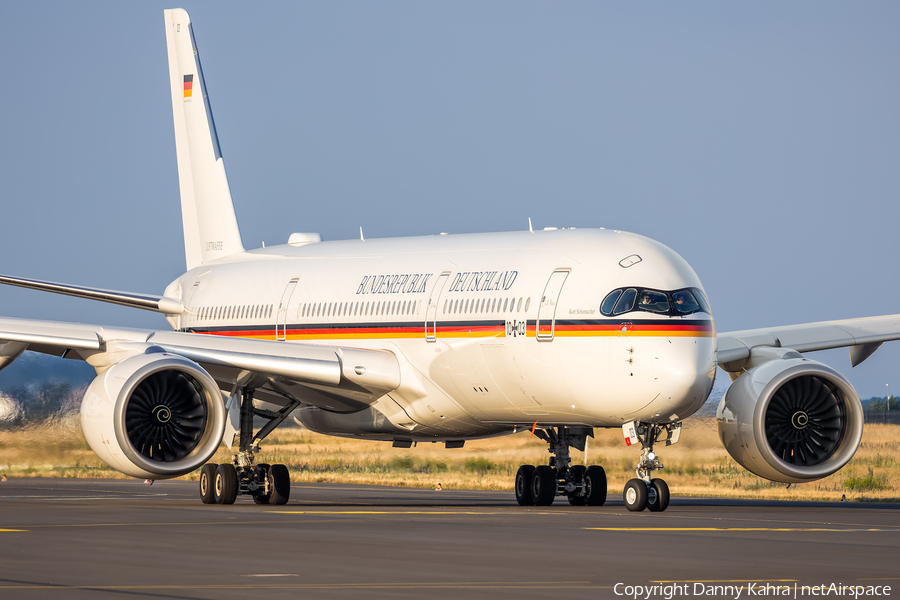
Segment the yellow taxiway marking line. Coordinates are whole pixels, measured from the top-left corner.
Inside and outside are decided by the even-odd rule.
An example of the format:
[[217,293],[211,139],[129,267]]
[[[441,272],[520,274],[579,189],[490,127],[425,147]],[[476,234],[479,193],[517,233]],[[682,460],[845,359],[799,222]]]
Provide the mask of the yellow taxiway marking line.
[[[845,526],[852,527],[868,527],[872,524],[850,523],[838,521],[827,521],[789,520],[750,518],[728,517],[718,517],[700,516],[688,514],[666,514],[664,518],[668,520],[675,519],[706,521],[724,521],[743,522],[766,523],[778,523],[796,525],[800,525],[804,524],[815,525]],[[622,513],[617,513],[616,516],[629,516],[628,514]]]
[[30,531],[34,529],[75,528],[108,527],[175,526],[227,525],[235,524],[252,525],[271,525],[323,523],[328,521],[319,520],[315,521],[307,520],[257,520],[253,521],[237,520],[204,522],[200,521],[192,522],[139,522],[105,523],[55,524],[48,524],[26,525],[31,528],[27,530],[0,529],[0,532],[5,531]]
[[755,532],[898,532],[900,529],[890,528],[892,529],[875,528],[859,529],[817,528],[755,528],[745,527],[731,528],[725,527],[721,528],[709,527],[684,527],[680,528],[672,527],[589,527],[583,529],[590,530],[613,531],[648,532],[674,532],[697,531],[724,532],[734,531]]

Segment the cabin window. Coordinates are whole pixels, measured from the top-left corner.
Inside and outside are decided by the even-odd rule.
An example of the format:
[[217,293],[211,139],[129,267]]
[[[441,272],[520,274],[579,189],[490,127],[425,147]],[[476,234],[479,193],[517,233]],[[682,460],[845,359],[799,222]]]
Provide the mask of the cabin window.
[[526,301],[525,308],[526,313],[529,309],[530,303],[530,296]]
[[523,299],[520,297],[518,300],[518,302],[516,312],[521,312],[522,307],[522,303]]

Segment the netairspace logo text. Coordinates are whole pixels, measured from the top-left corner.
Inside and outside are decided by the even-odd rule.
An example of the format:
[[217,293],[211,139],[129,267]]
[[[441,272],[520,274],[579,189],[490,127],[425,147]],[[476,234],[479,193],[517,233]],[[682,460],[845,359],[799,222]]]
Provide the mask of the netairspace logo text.
[[617,583],[614,587],[615,595],[638,600],[664,599],[670,600],[674,598],[700,596],[719,598],[732,598],[736,600],[742,598],[767,597],[771,596],[793,598],[820,597],[834,597],[855,598],[891,595],[891,586],[880,586],[846,585],[841,583],[821,584],[817,585],[754,583],[727,585],[712,585],[695,581],[694,583],[681,583],[646,585],[632,585]]

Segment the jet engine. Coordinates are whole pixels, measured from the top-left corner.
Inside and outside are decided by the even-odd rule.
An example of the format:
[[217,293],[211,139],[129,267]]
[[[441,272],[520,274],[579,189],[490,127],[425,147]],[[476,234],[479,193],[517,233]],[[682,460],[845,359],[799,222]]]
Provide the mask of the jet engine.
[[783,483],[802,483],[824,478],[840,469],[852,458],[860,443],[863,427],[863,409],[857,393],[844,377],[826,365],[803,357],[792,350],[785,358],[764,362],[747,370],[736,379],[720,402],[717,411],[717,428],[720,439],[728,452],[739,464],[760,477]]
[[188,473],[203,465],[214,454],[222,439],[226,420],[226,412],[221,392],[212,377],[199,365],[181,356],[162,353],[152,353],[132,356],[112,366],[96,378],[89,387],[82,401],[80,414],[82,430],[93,451],[109,466],[125,474],[140,478],[167,479]]

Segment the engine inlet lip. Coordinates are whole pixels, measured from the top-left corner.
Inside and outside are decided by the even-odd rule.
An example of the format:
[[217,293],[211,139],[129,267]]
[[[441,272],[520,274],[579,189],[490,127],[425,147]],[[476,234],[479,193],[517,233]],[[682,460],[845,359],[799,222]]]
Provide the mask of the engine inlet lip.
[[[798,482],[815,480],[826,476],[845,465],[853,456],[861,440],[863,417],[862,406],[854,389],[841,374],[827,366],[807,359],[789,359],[797,364],[784,370],[775,377],[764,387],[756,406],[753,418],[753,435],[762,458],[783,475],[794,479]],[[785,461],[774,453],[766,438],[765,429],[765,417],[770,401],[779,387],[787,381],[804,376],[814,376],[826,379],[841,392],[844,398],[845,419],[844,434],[838,446],[830,456],[818,465],[798,467]]]

